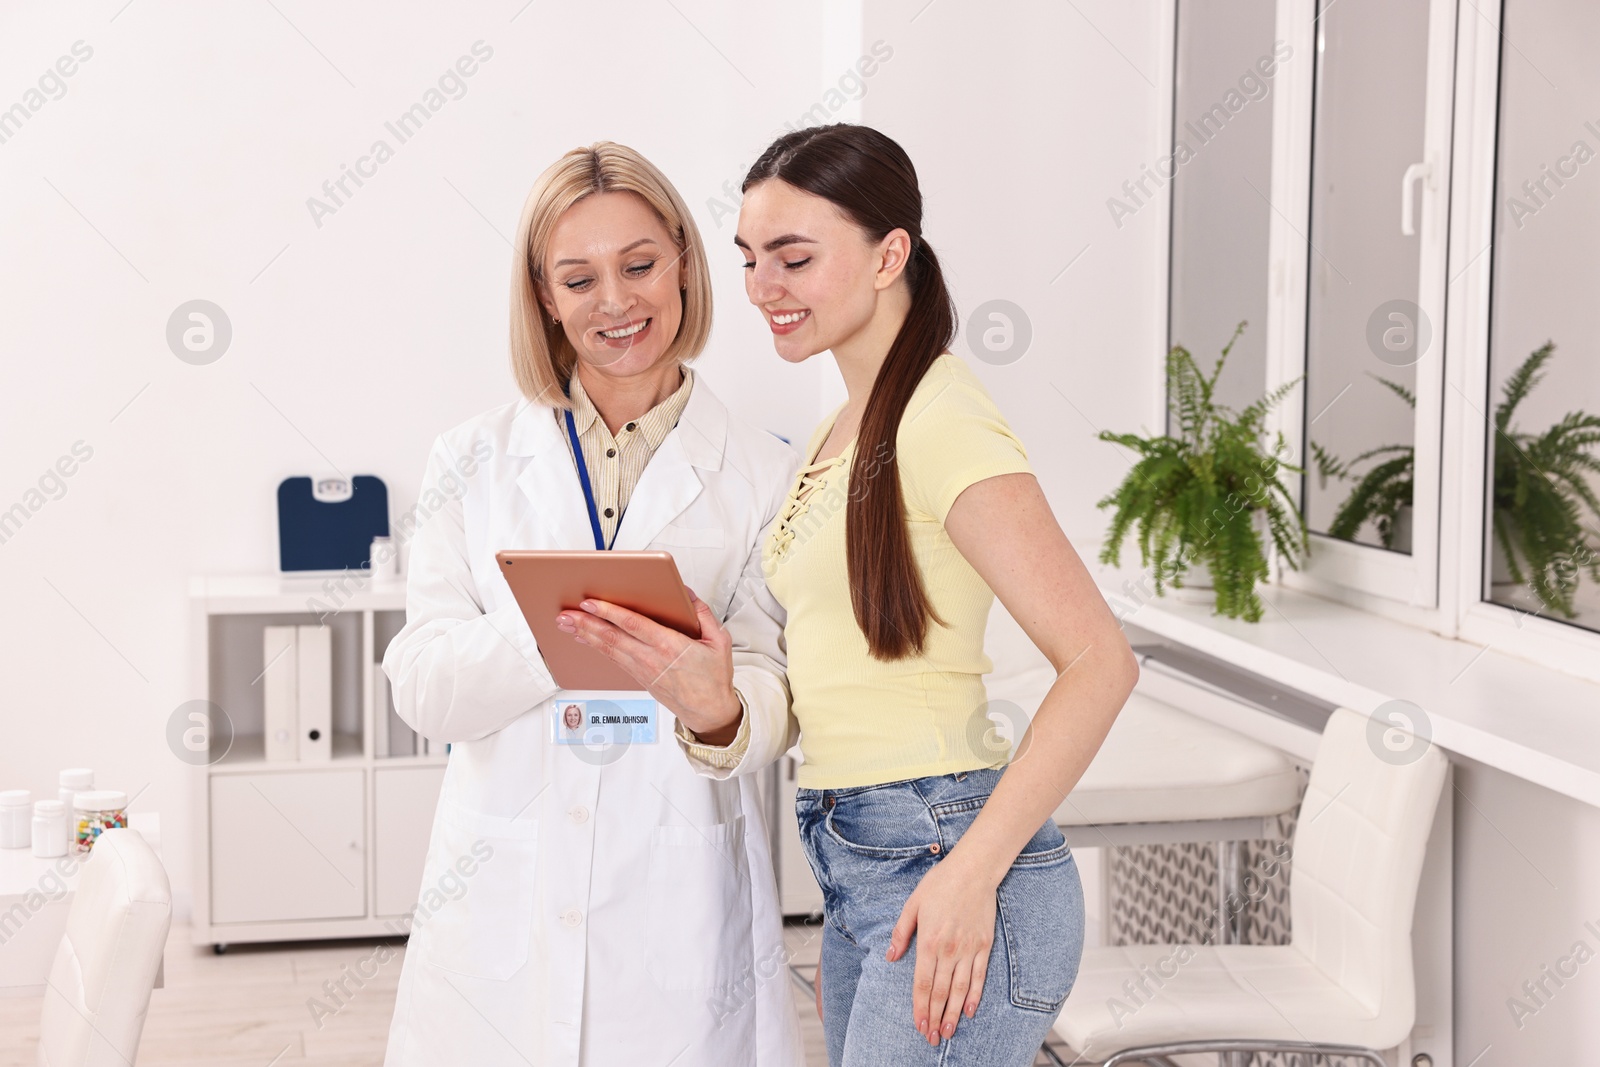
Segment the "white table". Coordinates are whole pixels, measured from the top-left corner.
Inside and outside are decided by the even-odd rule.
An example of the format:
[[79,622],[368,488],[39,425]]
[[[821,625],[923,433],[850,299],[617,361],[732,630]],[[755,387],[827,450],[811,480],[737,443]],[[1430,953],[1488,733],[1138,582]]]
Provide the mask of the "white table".
[[1211,722],[1148,694],[1148,681],[1131,695],[1098,753],[1068,797],[1056,811],[1055,820],[1075,847],[1099,847],[1140,844],[1269,838],[1277,836],[1274,820],[1297,804],[1299,780],[1293,763],[1279,750]]
[[1299,800],[1299,775],[1293,762],[1281,751],[1151,696],[1146,682],[1131,695],[1094,760],[1053,816],[1073,848],[1108,848],[1165,843],[1215,843],[1217,847],[1217,909],[1213,919],[1218,943],[1237,943],[1242,935],[1243,911],[1226,907],[1225,902],[1239,897],[1244,888],[1243,841],[1279,838],[1278,816],[1292,810]]
[[[58,859],[35,859],[29,849],[0,849],[0,996],[24,997],[42,995],[59,945],[64,933],[82,862],[88,858],[72,851]],[[130,827],[139,831],[160,855],[160,824],[158,812],[130,814]],[[158,972],[156,986],[162,987],[162,972]]]

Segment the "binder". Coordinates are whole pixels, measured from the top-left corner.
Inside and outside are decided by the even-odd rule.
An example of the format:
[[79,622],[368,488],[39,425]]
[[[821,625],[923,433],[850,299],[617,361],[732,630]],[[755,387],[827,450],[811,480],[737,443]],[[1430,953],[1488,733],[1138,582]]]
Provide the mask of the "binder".
[[331,759],[332,719],[332,672],[331,629],[321,625],[302,625],[297,628],[298,758],[303,761],[325,762]]
[[263,630],[263,726],[264,758],[269,761],[291,761],[299,758],[298,739],[298,707],[299,703],[297,653],[297,626],[268,626]]

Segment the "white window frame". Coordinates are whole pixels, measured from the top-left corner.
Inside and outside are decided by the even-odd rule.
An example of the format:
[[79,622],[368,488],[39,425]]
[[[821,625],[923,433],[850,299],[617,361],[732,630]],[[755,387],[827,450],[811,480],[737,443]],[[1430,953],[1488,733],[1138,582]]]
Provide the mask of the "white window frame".
[[[1408,555],[1312,533],[1310,553],[1300,572],[1280,568],[1281,580],[1289,586],[1337,596],[1391,601],[1382,610],[1430,625],[1439,605],[1444,339],[1450,196],[1449,169],[1455,54],[1456,0],[1432,0],[1430,8],[1428,78],[1425,103],[1423,160],[1431,165],[1431,177],[1419,184],[1419,305],[1434,324],[1435,343],[1417,364],[1412,554]],[[1278,0],[1278,36],[1308,61],[1282,65],[1274,112],[1269,314],[1267,346],[1267,389],[1274,389],[1305,374],[1309,257],[1317,253],[1307,245],[1310,214],[1312,136],[1316,62],[1316,0]],[[1298,465],[1304,466],[1306,432],[1300,406],[1291,401],[1276,410],[1268,428],[1282,432]],[[1291,490],[1300,496],[1302,477],[1285,474]],[[1399,224],[1399,189],[1396,185],[1395,224]]]
[[1600,681],[1600,633],[1487,601],[1487,512],[1490,496],[1488,387],[1494,251],[1491,246],[1495,214],[1502,6],[1483,5],[1460,25],[1457,58],[1456,149],[1452,166],[1457,208],[1452,216],[1449,315],[1446,332],[1445,439],[1449,444],[1441,504],[1448,536],[1441,539],[1444,604],[1455,636],[1591,680]]

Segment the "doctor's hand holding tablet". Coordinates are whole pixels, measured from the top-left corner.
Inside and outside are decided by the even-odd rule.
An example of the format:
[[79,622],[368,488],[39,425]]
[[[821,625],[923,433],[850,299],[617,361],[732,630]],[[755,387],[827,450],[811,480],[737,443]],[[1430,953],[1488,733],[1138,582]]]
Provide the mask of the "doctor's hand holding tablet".
[[708,605],[682,582],[672,556],[665,552],[617,552],[597,551],[501,551],[496,556],[555,680],[567,691],[644,690],[670,711],[702,741],[723,748],[736,738],[744,707],[734,688],[733,639]]

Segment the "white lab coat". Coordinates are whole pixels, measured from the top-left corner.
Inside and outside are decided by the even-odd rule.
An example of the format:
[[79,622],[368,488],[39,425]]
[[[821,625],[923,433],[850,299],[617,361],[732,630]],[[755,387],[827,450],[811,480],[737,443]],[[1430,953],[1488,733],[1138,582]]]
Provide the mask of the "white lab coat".
[[750,746],[740,766],[719,772],[692,760],[674,737],[672,713],[660,709],[656,742],[597,751],[551,743],[549,707],[559,692],[493,556],[500,549],[589,549],[594,543],[569,446],[550,409],[522,401],[490,411],[440,436],[430,456],[410,558],[406,625],[388,646],[383,663],[400,717],[429,739],[452,744],[390,1032],[387,1067],[630,1067],[634,1065],[802,1067],[803,1055],[788,979],[763,796],[751,775],[788,749],[796,735],[784,673],[783,610],[768,592],[760,568],[760,539],[785,496],[799,459],[783,441],[732,418],[702,379],[696,381],[681,420],[654,455],[631,497],[614,548],[670,550],[686,583],[723,619],[734,640],[735,684],[748,709]]

